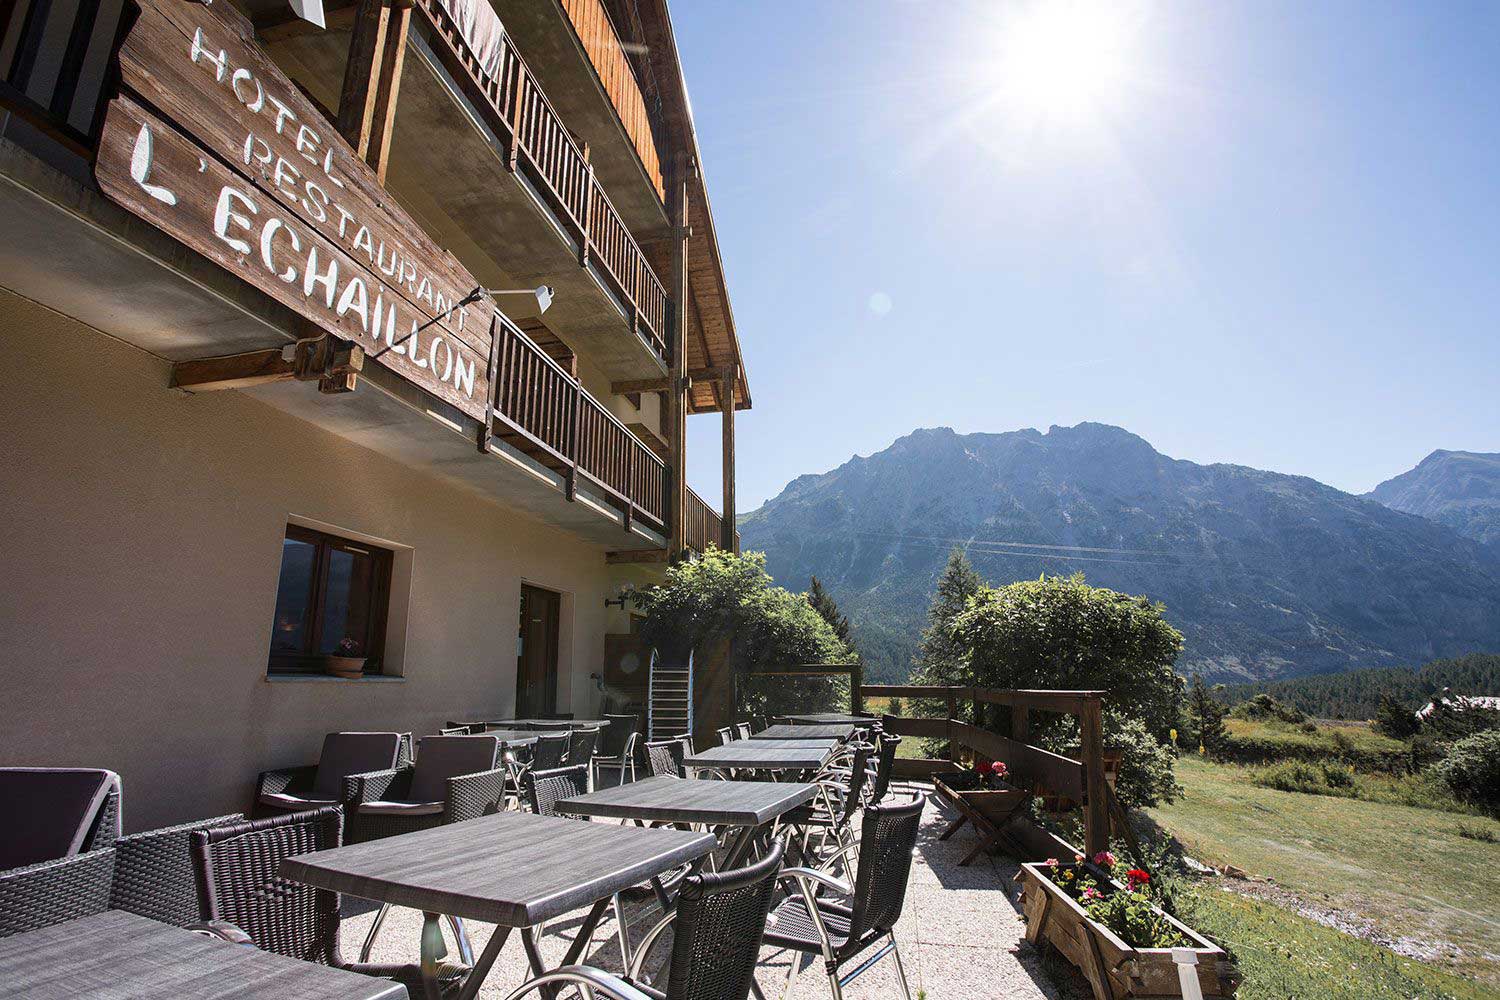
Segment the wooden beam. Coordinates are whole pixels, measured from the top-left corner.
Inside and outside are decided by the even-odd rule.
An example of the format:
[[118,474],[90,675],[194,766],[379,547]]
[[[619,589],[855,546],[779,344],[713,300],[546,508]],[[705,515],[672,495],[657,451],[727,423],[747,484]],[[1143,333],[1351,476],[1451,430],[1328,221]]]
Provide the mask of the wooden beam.
[[[650,392],[672,392],[672,378],[668,377],[616,381],[611,383],[612,394],[625,395]],[[737,377],[737,369],[733,367],[727,368],[699,368],[686,370],[685,377],[688,383],[687,388],[691,388],[691,384],[700,382],[713,383],[732,380]]]
[[721,397],[722,413],[722,443],[721,447],[722,467],[722,536],[719,546],[729,552],[738,552],[736,524],[736,467],[734,390],[732,381],[727,381]]
[[689,212],[688,193],[692,164],[685,150],[679,148],[674,155],[668,194],[669,215],[672,228],[671,262],[668,292],[671,303],[668,322],[668,342],[671,368],[667,390],[668,467],[671,492],[668,514],[669,553],[675,558],[686,550],[686,428],[688,381],[686,344],[688,292],[688,269],[687,265]]
[[1089,857],[1108,849],[1110,829],[1109,794],[1103,767],[1102,707],[1100,699],[1094,698],[1086,702],[1080,715],[1080,741],[1085,784],[1085,854]]
[[351,391],[354,384],[352,380],[363,367],[365,353],[356,345],[327,337],[300,342],[293,360],[284,360],[282,347],[234,355],[184,361],[174,364],[170,383],[172,387],[195,393],[248,388],[273,382],[291,380],[318,381],[324,392]]
[[654,453],[665,461],[670,457],[667,443],[660,437],[658,433],[643,422],[627,422],[626,427]]
[[631,550],[606,552],[606,564],[625,564],[666,562],[669,557],[669,552],[664,549],[651,549],[647,550]]
[[359,0],[338,113],[338,129],[359,155],[373,168],[380,183],[384,184],[393,134],[394,120],[411,14],[411,3],[382,0]]

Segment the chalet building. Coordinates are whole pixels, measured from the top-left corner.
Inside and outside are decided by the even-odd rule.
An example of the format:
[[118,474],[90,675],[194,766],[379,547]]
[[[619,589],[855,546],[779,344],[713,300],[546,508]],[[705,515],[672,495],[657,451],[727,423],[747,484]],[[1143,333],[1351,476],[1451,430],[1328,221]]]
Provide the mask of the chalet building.
[[[85,765],[119,770],[129,791],[128,830],[243,808],[257,771],[316,759],[323,733],[340,730],[436,731],[446,720],[617,711],[646,698],[646,669],[620,590],[659,579],[669,561],[714,544],[734,547],[734,413],[751,405],[672,26],[663,0],[328,0],[321,11],[279,0],[15,0],[0,5],[0,409],[4,422],[0,695],[9,707],[3,764]],[[723,516],[684,483],[686,420],[705,413],[723,422]]]

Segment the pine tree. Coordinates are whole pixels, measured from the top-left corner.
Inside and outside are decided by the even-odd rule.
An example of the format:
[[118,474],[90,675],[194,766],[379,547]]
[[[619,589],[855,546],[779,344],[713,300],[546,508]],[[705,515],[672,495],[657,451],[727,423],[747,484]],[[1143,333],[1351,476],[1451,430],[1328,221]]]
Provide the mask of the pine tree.
[[983,583],[962,549],[954,548],[939,580],[927,617],[915,663],[915,675],[923,684],[948,685],[965,683],[962,675],[966,669],[962,646],[951,636],[950,625],[963,610],[969,599],[978,592]]
[[1195,739],[1196,745],[1207,750],[1213,750],[1221,744],[1226,735],[1224,722],[1225,708],[1214,696],[1211,690],[1204,684],[1200,675],[1193,673],[1188,699],[1188,714],[1191,734]]
[[817,578],[812,576],[808,599],[812,606],[828,623],[843,642],[852,647],[851,626],[849,619],[840,612],[836,603]]
[[1407,739],[1415,735],[1419,726],[1415,713],[1402,705],[1387,692],[1382,692],[1379,698],[1374,725],[1375,730],[1394,739]]

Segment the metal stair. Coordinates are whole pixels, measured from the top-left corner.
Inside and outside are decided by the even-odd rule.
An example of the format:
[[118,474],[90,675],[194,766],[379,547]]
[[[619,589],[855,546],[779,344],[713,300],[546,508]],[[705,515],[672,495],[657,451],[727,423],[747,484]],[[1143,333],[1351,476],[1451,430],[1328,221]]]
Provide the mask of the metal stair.
[[662,665],[654,649],[650,662],[647,738],[654,741],[692,734],[693,729],[693,660],[691,652],[686,668],[670,668]]

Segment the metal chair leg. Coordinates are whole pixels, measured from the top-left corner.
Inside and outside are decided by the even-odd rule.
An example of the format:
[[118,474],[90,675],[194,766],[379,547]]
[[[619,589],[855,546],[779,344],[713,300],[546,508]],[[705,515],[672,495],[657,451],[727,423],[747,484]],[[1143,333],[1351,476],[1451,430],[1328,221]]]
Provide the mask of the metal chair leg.
[[800,971],[800,967],[804,956],[800,951],[790,950],[791,959],[786,980],[781,996],[782,1000],[788,1000],[795,980]]
[[627,974],[632,964],[628,928],[626,920],[622,896],[617,893],[613,898],[613,903],[617,925],[617,935],[622,957],[621,970]]
[[472,967],[474,963],[473,949],[462,918],[449,915],[446,918],[455,939],[460,959],[464,965]]
[[375,942],[379,932],[391,907],[390,903],[382,903],[373,920],[362,947],[360,955],[360,962],[368,962]]
[[842,989],[837,971],[829,971],[828,976],[833,1000],[843,1000]]
[[893,931],[889,937],[898,975],[902,988],[905,1000],[912,1000],[912,995]]

